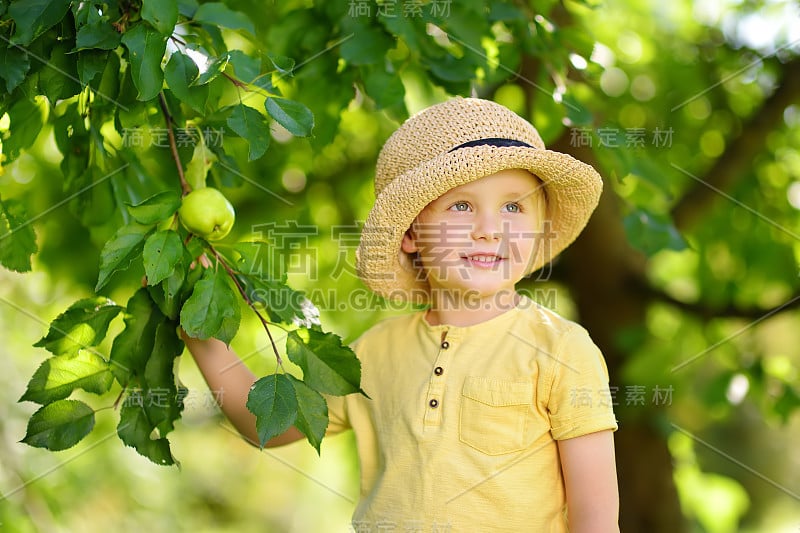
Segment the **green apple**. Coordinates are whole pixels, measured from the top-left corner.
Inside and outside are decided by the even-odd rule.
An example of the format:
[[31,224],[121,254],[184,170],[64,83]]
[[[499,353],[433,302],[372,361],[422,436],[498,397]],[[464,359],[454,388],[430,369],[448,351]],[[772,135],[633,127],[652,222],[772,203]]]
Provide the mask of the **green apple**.
[[209,187],[205,187],[191,192],[182,199],[182,204],[178,211],[181,222],[188,231],[205,239],[211,241],[219,240],[227,236],[233,226],[235,218],[235,213],[232,205],[219,190]]

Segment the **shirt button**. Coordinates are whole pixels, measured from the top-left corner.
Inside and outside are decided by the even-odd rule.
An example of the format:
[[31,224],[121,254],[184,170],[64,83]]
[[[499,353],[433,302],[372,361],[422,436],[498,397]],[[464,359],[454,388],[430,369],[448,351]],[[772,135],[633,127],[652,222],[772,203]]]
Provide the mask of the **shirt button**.
[[446,350],[447,349],[449,348],[450,344],[449,342],[445,340],[441,344],[441,348]]
[[432,408],[437,408],[439,404],[438,400],[436,399],[431,399],[429,402],[429,406]]
[[435,375],[440,376],[443,374],[444,370],[442,367],[439,366],[434,369],[434,371]]

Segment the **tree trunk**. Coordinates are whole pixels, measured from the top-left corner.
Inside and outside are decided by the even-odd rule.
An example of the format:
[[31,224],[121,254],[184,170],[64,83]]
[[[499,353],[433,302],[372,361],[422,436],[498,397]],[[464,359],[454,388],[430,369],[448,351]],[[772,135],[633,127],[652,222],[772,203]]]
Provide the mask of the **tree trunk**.
[[[621,369],[626,357],[619,347],[618,336],[628,328],[642,325],[648,303],[631,279],[643,279],[644,258],[628,246],[617,205],[617,199],[610,186],[606,186],[599,205],[587,227],[579,238],[565,253],[560,264],[575,301],[580,322],[589,332],[606,357],[612,386],[617,386],[616,402],[621,403],[626,384],[621,381]],[[620,427],[615,436],[621,503],[620,527],[623,532],[673,533],[687,530],[672,477],[673,471],[665,436],[656,428],[655,421],[658,417],[653,405],[638,406],[635,418],[619,416]],[[593,162],[591,151],[570,147],[568,133],[552,145],[552,149],[571,153],[583,161]],[[653,410],[652,414],[642,412],[643,408]]]

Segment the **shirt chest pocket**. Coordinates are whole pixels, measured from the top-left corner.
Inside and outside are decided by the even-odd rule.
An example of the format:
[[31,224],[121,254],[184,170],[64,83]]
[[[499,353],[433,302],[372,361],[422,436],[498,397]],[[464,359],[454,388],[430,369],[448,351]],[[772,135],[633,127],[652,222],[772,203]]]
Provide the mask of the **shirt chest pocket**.
[[459,437],[462,442],[488,455],[497,455],[519,451],[526,446],[526,425],[533,396],[533,384],[528,381],[510,381],[479,377],[467,377],[463,386],[459,422]]

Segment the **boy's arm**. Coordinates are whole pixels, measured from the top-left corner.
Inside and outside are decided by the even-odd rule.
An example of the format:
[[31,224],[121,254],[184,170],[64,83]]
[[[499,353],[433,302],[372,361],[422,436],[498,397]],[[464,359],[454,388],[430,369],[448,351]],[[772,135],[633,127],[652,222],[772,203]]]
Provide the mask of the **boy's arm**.
[[597,533],[618,532],[619,499],[613,437],[613,431],[607,430],[558,441],[558,447],[565,484],[569,524],[570,533]]
[[[247,398],[251,387],[257,378],[225,343],[216,339],[201,340],[189,337],[181,329],[181,335],[208,385],[213,392],[222,411],[244,438],[255,447],[259,445],[255,416],[246,407]],[[290,443],[305,437],[296,427],[292,426],[289,430],[267,442],[264,446],[271,447]]]

